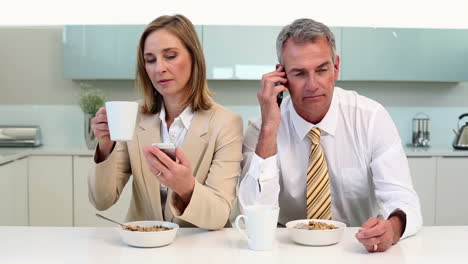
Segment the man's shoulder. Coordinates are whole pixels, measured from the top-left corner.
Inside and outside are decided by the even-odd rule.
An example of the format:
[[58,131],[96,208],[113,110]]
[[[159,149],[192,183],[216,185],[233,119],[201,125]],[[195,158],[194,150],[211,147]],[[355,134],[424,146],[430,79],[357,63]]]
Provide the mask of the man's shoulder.
[[223,122],[227,120],[237,119],[241,118],[239,114],[236,113],[217,103],[213,103],[212,107],[208,110],[206,111],[212,111],[212,114],[214,118],[214,121]]
[[347,90],[339,87],[335,87],[335,94],[338,100],[337,100],[339,105],[354,108],[358,110],[369,111],[374,112],[384,107],[380,103],[370,98],[360,94],[355,91],[351,90]]
[[249,129],[258,130],[258,132],[261,128],[262,123],[262,119],[261,116],[260,116],[252,118],[248,122],[248,127]]
[[[292,102],[290,97],[288,94],[283,100],[280,107],[281,117],[281,123],[285,122],[287,118],[288,113],[290,110]],[[248,120],[248,127],[252,129],[260,131],[262,123],[262,118],[261,116],[257,116]]]

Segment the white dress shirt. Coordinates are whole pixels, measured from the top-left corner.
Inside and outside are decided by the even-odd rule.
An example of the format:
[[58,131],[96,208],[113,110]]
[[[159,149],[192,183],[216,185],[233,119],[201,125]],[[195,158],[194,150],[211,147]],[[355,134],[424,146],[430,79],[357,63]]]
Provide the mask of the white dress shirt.
[[[193,119],[195,114],[192,110],[191,105],[187,106],[184,110],[179,116],[175,118],[169,129],[165,120],[166,116],[165,108],[163,103],[159,116],[161,122],[160,131],[161,139],[162,143],[173,143],[177,147],[181,147],[184,141],[185,137]],[[161,183],[161,190],[160,188],[161,196],[162,210],[164,213],[167,196],[168,187]]]
[[161,137],[162,143],[174,143],[176,147],[180,147],[183,143],[187,132],[190,126],[195,114],[192,110],[191,105],[187,106],[184,110],[179,116],[175,118],[169,129],[168,130],[167,124],[165,120],[166,116],[164,105],[163,104],[159,116],[161,123],[160,127],[161,131]]
[[243,169],[238,193],[241,212],[245,206],[255,204],[275,204],[280,206],[279,223],[284,224],[289,221],[306,218],[306,171],[312,142],[306,137],[311,128],[318,127],[322,132],[320,141],[325,156],[329,172],[332,203],[332,219],[346,223],[349,226],[360,226],[371,217],[381,216],[385,219],[398,208],[406,214],[406,228],[402,238],[416,233],[422,225],[422,220],[418,196],[413,188],[408,164],[398,132],[391,118],[382,105],[353,91],[348,91],[335,87],[330,108],[324,118],[317,124],[309,123],[297,114],[289,97],[285,98],[281,106],[281,121],[277,138],[277,154],[264,160],[255,154],[262,119],[250,122],[245,136],[243,150],[244,154]]

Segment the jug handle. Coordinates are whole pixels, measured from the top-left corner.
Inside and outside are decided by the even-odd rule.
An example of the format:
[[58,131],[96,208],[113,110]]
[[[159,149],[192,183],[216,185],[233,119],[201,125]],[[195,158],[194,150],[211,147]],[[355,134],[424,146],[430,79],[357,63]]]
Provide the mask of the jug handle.
[[468,116],[468,113],[465,113],[461,115],[460,114],[457,126],[458,130],[460,130],[460,122],[463,118]]
[[465,117],[468,116],[468,113],[465,113],[459,116],[459,120],[460,120]]

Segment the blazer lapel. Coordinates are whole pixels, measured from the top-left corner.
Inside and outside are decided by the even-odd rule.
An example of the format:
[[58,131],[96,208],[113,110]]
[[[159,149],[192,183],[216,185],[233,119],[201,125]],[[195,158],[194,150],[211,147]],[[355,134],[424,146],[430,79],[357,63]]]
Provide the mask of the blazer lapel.
[[206,148],[208,140],[207,136],[209,122],[213,113],[213,107],[209,111],[200,111],[196,112],[193,120],[191,126],[187,132],[182,148],[190,163],[192,170],[193,175],[196,177],[199,166]]
[[143,151],[143,146],[149,146],[153,143],[157,143],[161,141],[160,129],[159,114],[154,115],[142,115],[141,119],[139,123],[139,131],[137,134],[138,141],[140,154],[141,158],[140,158],[143,177],[143,181],[147,192],[147,197],[150,202],[154,212],[160,214],[155,217],[163,219],[162,208],[160,198],[160,184],[158,180],[153,175],[146,161]]
[[[182,148],[186,156],[190,162],[191,167],[193,176],[197,179],[198,171],[199,166],[206,149],[208,140],[208,125],[212,115],[214,111],[213,110],[214,107],[207,111],[197,111],[192,121],[191,125],[186,134]],[[169,189],[167,201],[165,211],[165,215],[169,221],[174,221],[174,216],[170,209],[170,197],[172,197],[173,190]]]

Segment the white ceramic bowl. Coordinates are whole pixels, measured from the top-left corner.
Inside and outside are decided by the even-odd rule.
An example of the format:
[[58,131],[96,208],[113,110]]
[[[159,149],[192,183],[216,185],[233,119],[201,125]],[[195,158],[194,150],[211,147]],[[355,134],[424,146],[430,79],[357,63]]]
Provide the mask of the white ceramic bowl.
[[131,231],[125,230],[120,227],[119,226],[118,231],[122,239],[126,244],[137,247],[159,247],[167,245],[173,242],[175,238],[179,226],[175,223],[160,221],[137,221],[133,222],[129,222],[125,223],[126,225],[153,226],[161,226],[173,228],[171,230],[161,231],[148,232],[138,231]]
[[[341,239],[343,234],[346,227],[346,224],[336,221],[331,220],[313,219],[304,219],[300,220],[289,221],[286,225],[290,238],[297,243],[305,245],[316,246],[321,246],[330,245],[338,243]],[[322,223],[332,224],[339,228],[336,229],[324,230],[314,230],[298,229],[294,227],[299,223],[307,224],[309,221],[324,222]]]

